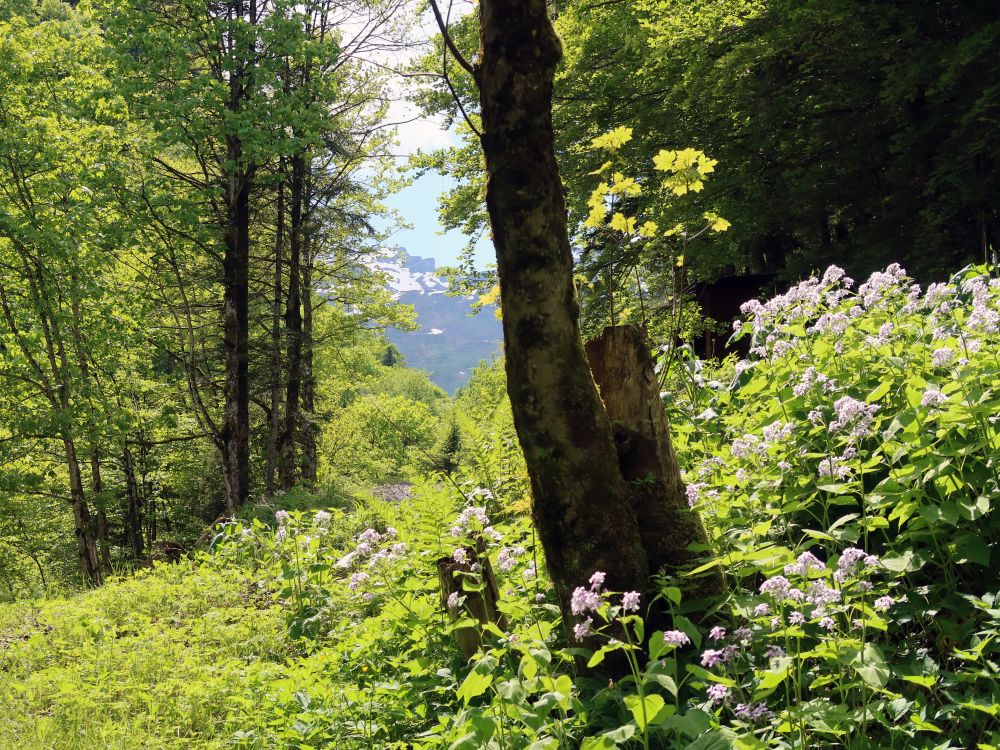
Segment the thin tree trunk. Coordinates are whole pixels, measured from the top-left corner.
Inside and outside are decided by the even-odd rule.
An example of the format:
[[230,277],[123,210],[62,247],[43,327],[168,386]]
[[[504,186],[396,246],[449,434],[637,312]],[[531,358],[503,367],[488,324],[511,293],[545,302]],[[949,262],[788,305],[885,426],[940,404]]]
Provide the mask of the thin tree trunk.
[[74,518],[74,526],[81,568],[85,581],[89,584],[97,586],[101,584],[103,579],[94,530],[94,526],[87,503],[81,471],[75,445],[71,438],[64,436],[63,442],[70,482],[70,500]]
[[[111,574],[111,563],[109,533],[107,514],[104,505],[100,455],[95,434],[93,402],[88,404],[88,429],[91,446],[90,457],[92,494],[96,509],[98,539],[102,569],[105,574]],[[82,377],[87,386],[98,386],[97,382],[92,383],[86,349],[84,344],[81,321],[80,301],[75,291],[78,287],[78,276],[72,273],[71,278],[73,291],[71,306],[72,316],[71,327],[72,339]]]
[[279,482],[282,490],[289,490],[294,486],[296,479],[296,430],[299,419],[299,411],[302,374],[302,331],[303,323],[300,286],[303,215],[304,184],[306,164],[301,154],[291,158],[290,209],[290,238],[289,281],[285,317],[285,327],[287,342],[287,372],[285,414],[285,422],[280,445]]
[[607,585],[614,590],[648,592],[650,569],[625,481],[621,475],[610,424],[589,369],[579,333],[563,189],[554,153],[551,107],[553,75],[562,51],[546,12],[546,0],[480,0],[481,39],[480,62],[477,70],[484,132],[482,142],[488,176],[486,198],[496,248],[501,294],[508,388],[514,420],[529,471],[533,494],[533,515],[567,625],[577,620],[570,610],[571,593],[597,570],[607,573]]
[[235,136],[231,136],[229,146],[230,159],[236,165],[228,183],[226,196],[228,220],[225,232],[224,279],[224,337],[226,357],[224,424],[222,433],[223,451],[223,467],[226,483],[226,507],[231,516],[235,514],[249,498],[249,415],[248,350],[249,206],[250,178],[239,166],[242,159],[242,145]]
[[149,479],[149,450],[146,444],[139,442],[139,487],[142,504],[146,509],[146,549],[152,550],[158,538],[158,530],[157,525],[158,511],[156,494],[151,491]]
[[315,383],[313,375],[314,338],[313,333],[312,284],[313,259],[310,250],[309,236],[307,232],[303,236],[302,295],[304,301],[302,327],[302,368],[301,373],[302,383],[301,420],[302,480],[308,483],[316,483],[318,475],[318,466],[315,409]]
[[132,454],[126,441],[122,454],[122,466],[126,484],[127,509],[126,514],[126,535],[134,560],[139,561],[143,559],[143,533],[142,498],[136,477]]
[[112,569],[109,534],[109,525],[102,495],[104,491],[99,451],[95,448],[91,452],[90,460],[91,470],[91,481],[93,500],[96,507],[97,525],[97,533],[102,569],[105,574],[110,574]]
[[[275,488],[275,474],[278,460],[279,442],[281,429],[280,410],[281,370],[281,315],[283,284],[283,254],[284,232],[284,178],[278,184],[275,244],[271,342],[272,351],[271,364],[271,391],[270,395],[269,434],[265,473],[265,492],[267,496],[273,495]],[[284,176],[284,162],[282,158],[279,171]]]

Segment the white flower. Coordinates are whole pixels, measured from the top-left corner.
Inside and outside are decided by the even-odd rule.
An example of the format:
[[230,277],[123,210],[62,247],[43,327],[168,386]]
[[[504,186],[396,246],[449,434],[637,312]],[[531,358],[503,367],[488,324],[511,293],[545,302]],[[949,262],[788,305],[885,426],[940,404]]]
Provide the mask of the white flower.
[[954,358],[954,352],[951,348],[943,347],[935,350],[932,354],[932,364],[936,367],[944,367],[951,363]]
[[921,400],[921,405],[926,407],[931,406],[937,406],[948,401],[947,396],[942,393],[939,389],[931,387],[925,391]]

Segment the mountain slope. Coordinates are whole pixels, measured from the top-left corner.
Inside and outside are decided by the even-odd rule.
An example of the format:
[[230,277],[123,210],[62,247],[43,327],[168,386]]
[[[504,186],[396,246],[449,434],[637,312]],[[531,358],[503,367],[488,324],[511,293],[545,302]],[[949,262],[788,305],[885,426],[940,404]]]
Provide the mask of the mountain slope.
[[388,329],[387,337],[404,356],[408,366],[429,371],[432,381],[450,393],[467,382],[472,370],[481,360],[491,358],[499,352],[502,339],[502,325],[489,310],[473,316],[471,297],[457,297],[446,294],[447,282],[434,274],[436,267],[434,259],[410,255],[404,250],[386,252],[377,262],[378,269],[386,274],[394,299],[413,306],[417,314],[418,330],[410,332]]

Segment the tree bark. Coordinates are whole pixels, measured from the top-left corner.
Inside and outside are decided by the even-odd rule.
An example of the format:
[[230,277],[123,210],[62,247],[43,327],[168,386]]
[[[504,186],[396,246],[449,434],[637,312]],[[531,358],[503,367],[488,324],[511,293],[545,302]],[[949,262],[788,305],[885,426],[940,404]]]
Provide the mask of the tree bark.
[[[636,516],[640,521],[639,530],[652,573],[675,572],[689,569],[708,558],[709,541],[700,517],[688,504],[679,466],[670,436],[669,427],[644,329],[634,325],[607,327],[600,337],[586,344],[588,359],[611,423],[621,472],[630,489],[630,497]],[[719,568],[714,568],[703,577],[691,580],[686,592],[687,598],[721,594],[725,588]],[[698,549],[688,549],[693,543]]]
[[508,388],[516,427],[529,471],[533,495],[532,512],[567,625],[577,619],[570,611],[571,592],[598,570],[606,572],[609,589],[649,592],[650,567],[626,484],[620,472],[610,424],[589,369],[580,337],[563,191],[554,152],[551,107],[553,75],[562,50],[547,15],[545,0],[480,0],[480,61],[477,68],[483,126],[482,144],[487,168],[486,200],[496,249],[501,293]]
[[143,558],[143,533],[142,498],[136,476],[133,458],[127,441],[122,451],[122,467],[126,485],[126,537],[134,560],[140,562]]
[[302,330],[303,324],[301,290],[301,270],[304,186],[306,166],[304,157],[295,154],[291,160],[290,205],[290,237],[289,280],[285,318],[285,327],[287,343],[287,369],[285,415],[285,422],[280,445],[279,480],[281,489],[287,491],[294,486],[296,479],[296,434],[299,417],[300,396],[302,380]]
[[112,568],[110,550],[109,525],[102,495],[104,491],[99,452],[95,446],[90,455],[91,473],[91,484],[97,519],[97,534],[103,574],[111,574]]
[[310,250],[309,236],[307,231],[303,237],[302,289],[303,305],[302,333],[301,408],[301,426],[302,480],[313,485],[318,480],[318,463],[315,406],[315,383],[313,373],[314,347],[312,293],[312,282],[313,260]]
[[63,441],[70,483],[70,500],[74,518],[74,527],[81,566],[85,581],[90,585],[99,586],[103,579],[94,530],[94,525],[86,499],[82,475],[74,441],[70,437],[64,436]]
[[249,273],[249,208],[250,178],[240,164],[242,160],[242,144],[237,136],[229,136],[229,154],[234,169],[228,179],[226,195],[227,223],[225,230],[223,322],[226,364],[224,420],[222,433],[223,453],[223,467],[226,483],[226,506],[230,515],[234,515],[249,497],[249,385],[248,381],[249,341],[248,321]]
[[[453,623],[466,614],[482,624],[497,623],[502,629],[507,627],[506,619],[498,611],[499,591],[489,558],[485,553],[485,545],[480,542],[476,548],[464,547],[468,560],[463,563],[456,562],[453,557],[441,557],[436,563],[439,579],[441,604]],[[456,639],[460,649],[467,660],[476,654],[482,642],[480,627],[463,627],[455,630]],[[462,606],[449,606],[449,599],[452,594],[466,597]],[[465,590],[464,581],[476,581],[478,590]],[[474,572],[478,563],[480,574]]]
[[269,498],[274,492],[281,428],[280,409],[281,375],[281,325],[282,319],[281,314],[283,287],[283,256],[285,207],[284,206],[284,159],[282,159],[279,171],[282,177],[278,184],[273,287],[271,345],[272,352],[271,363],[271,382],[268,447],[265,471],[265,493]]
[[[544,0],[480,0],[480,59],[473,70],[479,89],[483,132],[481,138],[487,173],[486,199],[497,256],[503,318],[508,394],[532,485],[532,513],[567,626],[578,620],[570,608],[571,593],[596,571],[606,572],[606,586],[613,591],[641,591],[649,610],[647,632],[667,625],[667,609],[654,601],[658,591],[651,574],[680,571],[700,556],[689,545],[708,547],[701,520],[688,508],[650,357],[640,330],[614,329],[592,347],[605,400],[599,395],[580,339],[564,195],[555,155],[551,115],[553,77],[561,52]],[[695,584],[698,595],[722,592],[722,576],[717,570]],[[624,662],[607,668],[623,671]]]

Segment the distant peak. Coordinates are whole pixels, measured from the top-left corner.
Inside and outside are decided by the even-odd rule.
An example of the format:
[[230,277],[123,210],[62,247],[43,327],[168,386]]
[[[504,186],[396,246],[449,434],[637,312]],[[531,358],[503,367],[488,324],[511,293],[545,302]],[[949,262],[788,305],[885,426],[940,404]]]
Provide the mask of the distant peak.
[[389,287],[395,297],[407,292],[414,292],[420,294],[444,292],[447,288],[447,282],[435,275],[436,265],[435,260],[411,254],[404,248],[386,248],[374,258],[374,266],[387,275]]

